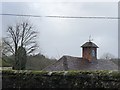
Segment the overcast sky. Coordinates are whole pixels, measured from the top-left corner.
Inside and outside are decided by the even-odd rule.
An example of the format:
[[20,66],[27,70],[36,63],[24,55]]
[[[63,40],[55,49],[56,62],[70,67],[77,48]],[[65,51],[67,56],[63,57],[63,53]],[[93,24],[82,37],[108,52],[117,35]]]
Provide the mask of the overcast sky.
[[108,52],[112,54],[117,57],[118,55],[118,20],[96,19],[88,19],[82,18],[84,19],[72,18],[52,18],[44,17],[45,16],[53,15],[70,16],[97,16],[114,17],[118,17],[118,6],[117,2],[48,2],[34,3],[26,2],[28,3],[22,2],[24,3],[12,2],[5,2],[7,3],[2,3],[2,13],[17,14],[24,14],[37,15],[44,16],[42,17],[22,17],[6,16],[2,16],[2,26],[2,32],[0,32],[4,37],[8,25],[13,25],[18,21],[25,19],[29,19],[33,25],[34,25],[36,30],[39,32],[38,39],[37,38],[40,48],[38,51],[47,56],[51,58],[52,57],[57,58],[57,59],[63,56],[64,55],[68,55],[81,57],[82,56],[81,52],[82,50],[80,46],[90,39],[88,39],[91,34],[93,41],[93,42],[99,46],[98,51],[98,58],[100,58],[103,54]]

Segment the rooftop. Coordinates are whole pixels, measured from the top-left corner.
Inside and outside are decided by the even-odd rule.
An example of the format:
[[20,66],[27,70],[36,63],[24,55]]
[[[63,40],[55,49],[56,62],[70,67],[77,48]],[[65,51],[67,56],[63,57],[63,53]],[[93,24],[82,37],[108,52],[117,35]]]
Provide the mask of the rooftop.
[[44,70],[51,71],[57,71],[72,70],[118,70],[118,66],[116,64],[109,60],[104,60],[100,59],[96,60],[92,60],[92,62],[90,62],[87,60],[81,59],[83,58],[68,56],[64,56],[61,58],[55,63],[45,68]]
[[87,42],[80,47],[93,47],[98,48],[98,46],[92,42],[90,41],[88,42]]

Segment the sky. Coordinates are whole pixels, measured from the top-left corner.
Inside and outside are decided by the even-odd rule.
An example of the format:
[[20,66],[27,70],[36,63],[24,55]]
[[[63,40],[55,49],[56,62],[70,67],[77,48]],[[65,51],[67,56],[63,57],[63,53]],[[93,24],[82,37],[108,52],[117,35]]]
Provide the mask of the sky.
[[99,58],[105,53],[110,53],[114,55],[116,57],[118,57],[118,20],[102,19],[96,19],[76,18],[54,18],[44,17],[45,16],[58,16],[70,16],[79,17],[83,16],[94,17],[100,16],[109,17],[118,17],[118,3],[116,2],[76,2],[72,1],[74,2],[21,2],[23,3],[17,2],[8,2],[0,3],[0,6],[2,6],[2,13],[11,14],[39,15],[43,17],[24,17],[4,16],[0,17],[1,19],[2,17],[2,24],[0,24],[2,28],[0,32],[4,38],[5,34],[6,35],[7,26],[9,25],[13,25],[17,22],[19,21],[28,19],[35,27],[35,29],[38,33],[38,37],[37,40],[40,48],[36,51],[41,53],[50,58],[56,58],[58,59],[64,55],[67,55],[80,57],[82,56],[82,52],[81,45],[82,45],[89,40],[89,38],[90,34],[93,41],[93,42],[99,46],[98,51],[98,58]]

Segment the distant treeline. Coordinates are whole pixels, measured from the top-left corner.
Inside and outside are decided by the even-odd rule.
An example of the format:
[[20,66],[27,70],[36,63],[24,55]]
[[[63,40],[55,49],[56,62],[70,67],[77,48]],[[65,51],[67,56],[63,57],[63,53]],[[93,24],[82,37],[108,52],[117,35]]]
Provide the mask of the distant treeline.
[[[46,67],[56,62],[57,60],[56,59],[52,59],[48,58],[43,55],[39,53],[40,54],[32,55],[27,56],[27,60],[26,69],[29,70],[41,70]],[[14,62],[14,56],[4,57],[6,56],[2,57],[2,61],[1,59],[2,62],[1,61],[0,63],[2,63],[3,68],[4,67],[12,67]]]

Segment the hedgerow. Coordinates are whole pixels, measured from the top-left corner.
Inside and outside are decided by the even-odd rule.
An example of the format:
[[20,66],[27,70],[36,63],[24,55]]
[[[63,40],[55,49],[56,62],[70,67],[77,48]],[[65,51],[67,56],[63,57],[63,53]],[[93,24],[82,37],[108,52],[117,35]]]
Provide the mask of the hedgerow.
[[2,73],[2,79],[3,83],[2,84],[2,88],[119,88],[120,86],[120,72],[118,71],[107,71],[103,70],[97,71],[55,71],[51,72],[45,71],[34,71],[12,70],[3,70]]

